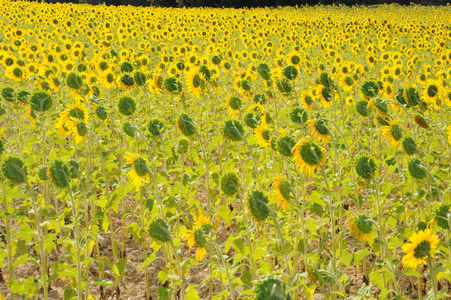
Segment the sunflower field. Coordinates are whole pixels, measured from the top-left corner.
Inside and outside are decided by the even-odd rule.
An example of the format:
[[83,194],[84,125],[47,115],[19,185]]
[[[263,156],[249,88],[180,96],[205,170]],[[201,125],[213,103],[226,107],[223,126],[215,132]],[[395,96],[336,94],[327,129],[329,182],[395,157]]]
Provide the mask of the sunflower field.
[[402,6],[326,6],[243,9],[188,9],[91,6],[87,4],[53,4],[0,0],[0,299],[361,299],[443,299],[451,297],[451,14],[450,7]]

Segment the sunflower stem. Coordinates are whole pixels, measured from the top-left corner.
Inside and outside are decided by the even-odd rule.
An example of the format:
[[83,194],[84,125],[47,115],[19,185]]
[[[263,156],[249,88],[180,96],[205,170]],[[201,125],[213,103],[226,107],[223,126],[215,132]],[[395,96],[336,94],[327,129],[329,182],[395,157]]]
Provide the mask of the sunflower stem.
[[[14,272],[12,265],[13,265],[12,246],[11,226],[10,221],[8,205],[5,185],[3,179],[2,181],[3,205],[3,209],[5,213],[6,238],[7,245],[8,265],[9,263],[8,269],[9,283],[10,289],[11,291],[11,286],[14,279]],[[15,299],[15,295],[12,291],[10,294],[10,299],[13,300]]]

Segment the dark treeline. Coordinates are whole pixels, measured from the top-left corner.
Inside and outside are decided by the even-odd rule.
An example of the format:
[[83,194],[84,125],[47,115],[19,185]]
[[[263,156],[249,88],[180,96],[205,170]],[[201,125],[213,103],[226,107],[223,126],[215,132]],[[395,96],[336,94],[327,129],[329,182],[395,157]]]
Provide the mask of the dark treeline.
[[266,6],[273,7],[279,6],[312,5],[320,4],[325,5],[337,4],[350,5],[368,5],[397,3],[403,5],[407,5],[411,3],[426,5],[446,5],[449,0],[71,0],[67,1],[61,0],[44,0],[48,3],[65,3],[69,2],[74,3],[87,3],[92,4],[121,5],[148,6],[177,7],[199,7],[203,6],[210,7],[232,7],[236,8],[251,7],[264,7]]

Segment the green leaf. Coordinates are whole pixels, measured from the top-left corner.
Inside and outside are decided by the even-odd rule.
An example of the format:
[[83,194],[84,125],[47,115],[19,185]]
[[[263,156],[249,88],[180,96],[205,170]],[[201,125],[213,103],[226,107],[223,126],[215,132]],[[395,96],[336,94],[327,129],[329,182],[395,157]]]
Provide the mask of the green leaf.
[[418,278],[422,277],[422,275],[416,271],[408,268],[404,269],[404,275],[409,276],[418,277]]
[[359,266],[361,262],[362,259],[371,253],[367,248],[365,248],[360,251],[354,253],[354,261],[356,266]]
[[353,255],[350,253],[346,251],[342,251],[340,256],[340,260],[348,269],[350,266],[351,262],[353,258]]
[[170,300],[173,290],[172,288],[168,290],[162,286],[158,289],[157,293],[158,299],[163,300]]
[[117,264],[118,270],[119,271],[119,275],[122,277],[124,273],[126,265],[127,259],[125,258],[120,258]]
[[153,252],[142,264],[139,269],[139,271],[140,271],[151,263],[157,258],[155,252]]
[[94,278],[93,282],[92,280],[91,283],[91,284],[95,285],[104,286],[114,287],[115,285],[113,281],[108,280],[104,279]]
[[186,295],[186,299],[195,300],[200,300],[200,298],[197,291],[194,286],[189,286],[187,289]]
[[169,278],[168,274],[163,271],[160,271],[157,276],[157,277],[163,285],[164,283],[165,285],[165,283]]

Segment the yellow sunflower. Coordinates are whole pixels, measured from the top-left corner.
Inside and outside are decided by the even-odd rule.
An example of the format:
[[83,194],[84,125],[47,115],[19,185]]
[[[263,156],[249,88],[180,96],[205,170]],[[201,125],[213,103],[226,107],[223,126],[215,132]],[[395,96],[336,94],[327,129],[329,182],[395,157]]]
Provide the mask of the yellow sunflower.
[[390,142],[395,149],[401,140],[402,140],[403,136],[402,130],[400,126],[397,121],[393,120],[389,121],[388,120],[389,125],[381,126],[381,129],[382,133],[386,136],[386,140]]
[[281,206],[284,211],[286,211],[287,205],[291,198],[292,189],[290,184],[289,181],[284,178],[284,176],[280,176],[275,179],[275,181],[273,187],[273,196],[275,200],[277,200],[279,206]]
[[292,149],[294,162],[301,172],[307,176],[312,176],[315,170],[321,168],[321,166],[325,164],[326,158],[324,149],[312,141],[311,137],[307,136],[299,141]]
[[84,104],[77,101],[69,106],[62,112],[59,115],[55,128],[59,131],[62,136],[68,136],[71,132],[73,128],[71,127],[76,125],[72,119],[76,119],[80,120],[86,124],[88,123],[89,119],[89,114],[88,110]]
[[79,119],[72,117],[71,116],[70,121],[67,122],[67,127],[69,128],[70,132],[73,136],[76,144],[78,144],[87,136],[88,130],[86,123]]
[[197,247],[195,257],[196,260],[201,261],[203,260],[206,253],[206,248],[208,240],[207,234],[212,231],[213,228],[211,222],[205,217],[201,216],[197,218],[196,217],[194,222],[195,226],[192,230],[187,230],[187,234],[183,240],[187,241],[190,250],[195,244]]
[[197,97],[201,98],[206,79],[205,80],[205,75],[201,72],[199,67],[192,67],[191,69],[186,75],[185,81],[186,81],[187,90]]
[[321,119],[312,119],[307,122],[309,128],[311,133],[315,138],[321,142],[327,143],[331,140],[331,135],[329,130],[325,123],[325,120],[320,118]]
[[271,130],[270,132],[269,127],[266,122],[262,122],[254,131],[254,136],[256,141],[258,145],[264,148],[268,148],[270,145],[270,140]]
[[371,238],[372,232],[373,221],[368,217],[367,216],[362,214],[363,215],[354,216],[349,219],[349,228],[353,236],[360,240],[361,241],[367,241]]
[[136,190],[138,190],[145,181],[150,180],[149,169],[147,165],[146,161],[141,155],[127,152],[125,156],[126,164],[132,166],[132,168],[127,174]]
[[409,242],[403,245],[402,248],[405,254],[402,259],[402,263],[404,267],[414,269],[422,263],[427,264],[428,257],[433,257],[437,251],[437,246],[439,242],[438,236],[434,233],[432,233],[430,229],[426,229],[426,230],[415,233],[410,237]]
[[240,110],[242,102],[240,101],[242,100],[235,96],[232,96],[224,105],[224,107],[227,108],[227,114],[230,116],[236,116],[240,114]]
[[426,102],[436,109],[438,109],[439,108],[437,102],[441,95],[443,87],[442,86],[438,81],[432,79],[428,79],[424,85],[423,98]]

